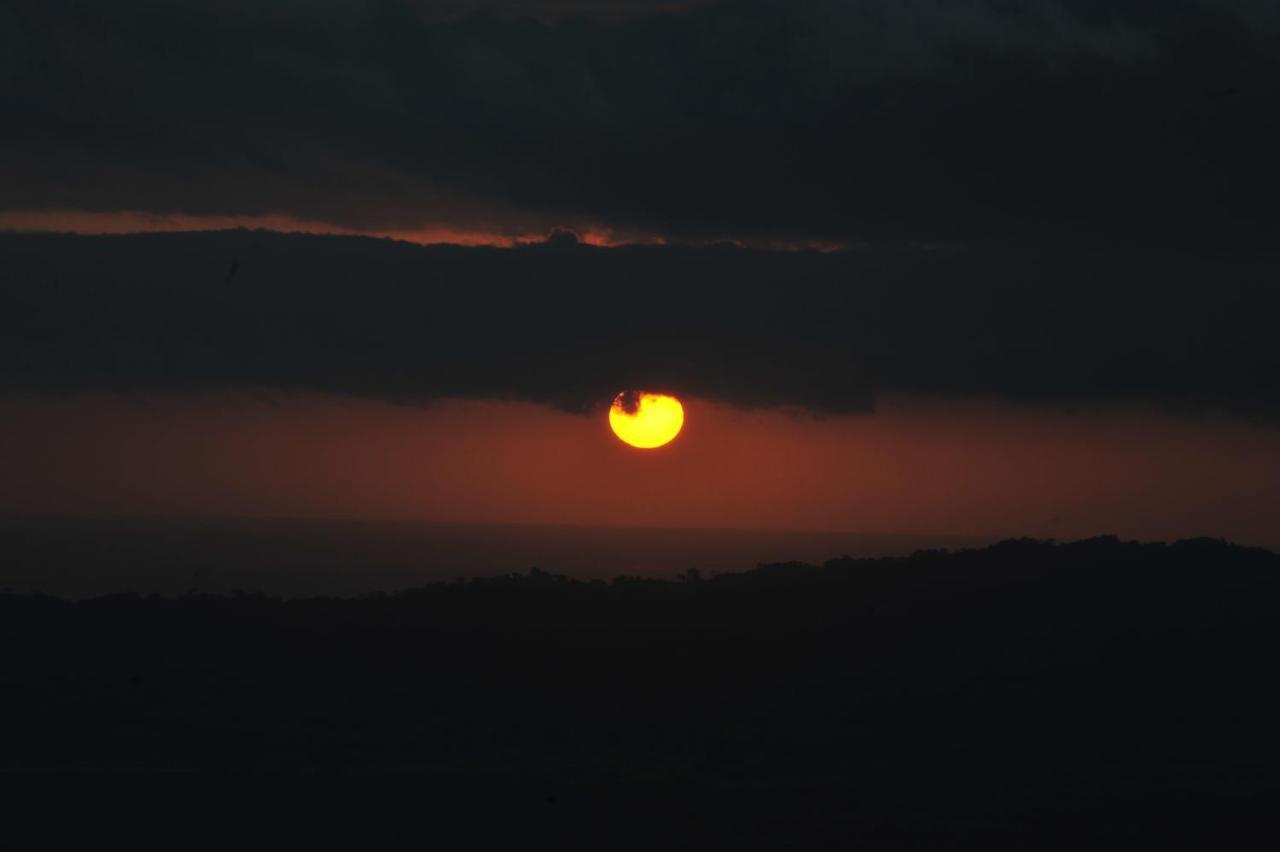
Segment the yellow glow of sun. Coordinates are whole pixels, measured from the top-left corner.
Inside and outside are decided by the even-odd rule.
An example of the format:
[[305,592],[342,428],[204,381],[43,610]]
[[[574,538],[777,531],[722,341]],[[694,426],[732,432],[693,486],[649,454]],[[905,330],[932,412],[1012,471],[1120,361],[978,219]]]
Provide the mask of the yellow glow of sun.
[[619,394],[614,400],[609,413],[610,426],[619,439],[632,446],[643,449],[653,449],[670,443],[681,431],[684,421],[683,405],[675,397],[638,391],[627,391]]

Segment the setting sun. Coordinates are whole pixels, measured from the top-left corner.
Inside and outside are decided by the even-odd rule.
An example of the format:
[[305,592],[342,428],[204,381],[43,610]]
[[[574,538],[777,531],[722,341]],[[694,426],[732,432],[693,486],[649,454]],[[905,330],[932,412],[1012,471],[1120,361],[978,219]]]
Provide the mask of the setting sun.
[[683,405],[675,397],[639,391],[624,391],[615,398],[609,413],[609,422],[615,434],[625,443],[641,449],[653,449],[670,443],[682,430],[684,419]]

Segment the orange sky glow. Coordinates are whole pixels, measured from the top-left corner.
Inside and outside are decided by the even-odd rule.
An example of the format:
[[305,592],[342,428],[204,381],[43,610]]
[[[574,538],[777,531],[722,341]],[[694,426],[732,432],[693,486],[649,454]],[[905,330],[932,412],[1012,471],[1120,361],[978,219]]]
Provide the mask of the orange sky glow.
[[450,401],[419,407],[319,395],[260,397],[237,395],[129,399],[116,397],[8,398],[0,402],[0,512],[313,517],[839,531],[1074,538],[1105,533],[1160,539],[1206,534],[1274,547],[1275,507],[1280,505],[1280,431],[1215,418],[1179,419],[1139,411],[1071,412],[984,402],[948,402],[890,397],[874,415],[822,418],[771,411],[749,411],[686,398],[686,427],[677,440],[657,452],[629,449],[611,433],[604,410],[586,417],[516,402]]

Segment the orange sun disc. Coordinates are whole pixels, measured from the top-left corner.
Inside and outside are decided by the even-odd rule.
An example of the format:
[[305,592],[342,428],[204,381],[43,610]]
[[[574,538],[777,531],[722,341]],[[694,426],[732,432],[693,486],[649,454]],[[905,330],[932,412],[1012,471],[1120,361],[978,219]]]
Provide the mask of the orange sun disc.
[[683,405],[675,397],[639,391],[624,391],[615,398],[609,412],[610,425],[617,437],[631,446],[643,449],[658,448],[671,442],[681,431],[684,421]]

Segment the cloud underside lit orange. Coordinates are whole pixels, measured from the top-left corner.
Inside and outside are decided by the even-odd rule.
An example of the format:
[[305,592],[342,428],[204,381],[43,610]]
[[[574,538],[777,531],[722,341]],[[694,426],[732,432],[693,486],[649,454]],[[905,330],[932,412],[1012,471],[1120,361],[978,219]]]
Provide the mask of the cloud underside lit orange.
[[[162,213],[133,210],[107,211],[62,209],[58,210],[0,210],[0,230],[98,235],[195,232],[240,229],[258,229],[287,233],[384,238],[425,245],[442,244],[509,248],[524,244],[544,242],[556,228],[543,225],[515,226],[462,226],[435,224],[407,227],[354,227],[278,213],[241,215]],[[613,247],[627,245],[664,245],[675,241],[662,234],[641,229],[621,229],[570,221],[558,226],[572,233],[581,243],[598,247]],[[723,242],[774,250],[838,251],[850,248],[852,244],[833,240],[751,236],[739,238],[717,238],[701,242]]]

